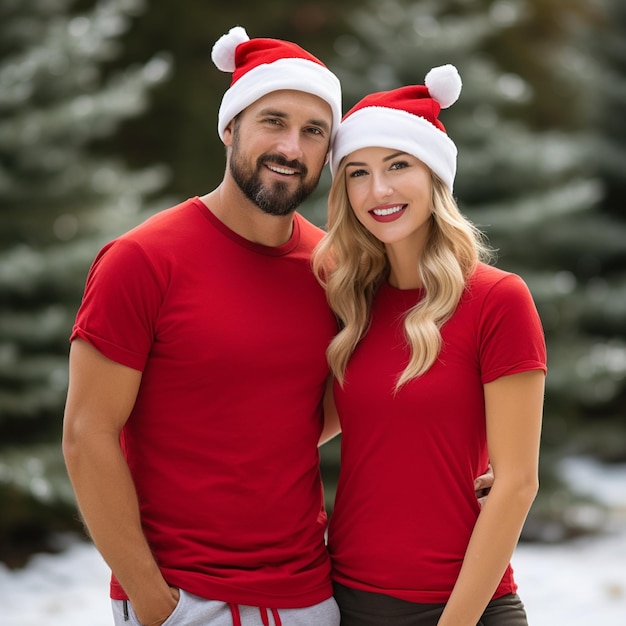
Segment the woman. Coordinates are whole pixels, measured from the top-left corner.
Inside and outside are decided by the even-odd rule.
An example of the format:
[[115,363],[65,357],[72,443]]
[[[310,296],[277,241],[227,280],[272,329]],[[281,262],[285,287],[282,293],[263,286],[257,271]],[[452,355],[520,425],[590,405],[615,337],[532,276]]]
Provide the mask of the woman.
[[[455,102],[461,91],[461,78],[450,64],[430,71],[424,84],[368,95],[343,117],[330,158],[334,181],[330,192],[328,233],[314,255],[314,269],[342,326],[326,353],[335,378],[332,389],[342,428],[342,466],[329,534],[336,598],[342,611],[342,626],[392,625],[526,625],[527,621],[509,562],[538,486],[538,459],[546,361],[543,331],[527,286],[519,277],[486,264],[489,257],[480,232],[461,214],[452,196],[457,150],[438,118],[439,112]],[[481,508],[474,494],[474,477],[484,473],[490,460],[495,477],[489,496]],[[430,490],[426,506],[419,494],[424,485]]]

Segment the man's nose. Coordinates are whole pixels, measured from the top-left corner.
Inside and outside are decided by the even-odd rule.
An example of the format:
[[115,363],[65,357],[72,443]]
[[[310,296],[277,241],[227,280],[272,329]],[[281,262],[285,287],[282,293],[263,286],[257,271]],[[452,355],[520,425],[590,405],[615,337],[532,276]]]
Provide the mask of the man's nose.
[[301,160],[303,155],[301,136],[298,131],[294,130],[295,131],[287,131],[283,133],[277,146],[278,151],[288,160]]

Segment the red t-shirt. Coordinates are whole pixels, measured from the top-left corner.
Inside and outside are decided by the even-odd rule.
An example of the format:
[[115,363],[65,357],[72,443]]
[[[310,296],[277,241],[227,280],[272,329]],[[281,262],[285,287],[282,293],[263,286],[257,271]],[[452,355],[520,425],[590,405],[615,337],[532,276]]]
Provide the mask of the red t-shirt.
[[[98,255],[90,271],[83,301],[72,335],[87,340],[108,358],[144,372],[136,404],[122,434],[122,443],[139,497],[143,529],[167,582],[202,597],[241,604],[287,608],[308,606],[331,597],[330,564],[324,541],[326,524],[317,445],[322,426],[321,401],[328,370],[324,352],[337,326],[310,268],[310,254],[322,231],[296,214],[292,238],[281,247],[264,247],[242,238],[223,225],[197,197],[160,213],[107,246]],[[118,600],[125,597],[123,590],[113,578],[110,595]]]
[[[483,385],[502,376],[535,369],[545,370],[546,358],[544,336],[534,303],[525,284],[519,277],[485,265],[479,265],[452,318],[442,328],[443,347],[437,361],[426,374],[409,382],[394,395],[395,381],[408,362],[409,354],[403,332],[403,314],[421,298],[421,290],[398,290],[384,283],[375,299],[371,328],[358,346],[348,366],[344,390],[335,383],[334,394],[342,425],[341,470],[333,515],[330,522],[329,544],[335,580],[351,588],[380,593],[419,603],[446,603],[458,576],[479,509],[473,486],[474,478],[484,472],[488,466]],[[510,565],[494,597],[516,591]]]

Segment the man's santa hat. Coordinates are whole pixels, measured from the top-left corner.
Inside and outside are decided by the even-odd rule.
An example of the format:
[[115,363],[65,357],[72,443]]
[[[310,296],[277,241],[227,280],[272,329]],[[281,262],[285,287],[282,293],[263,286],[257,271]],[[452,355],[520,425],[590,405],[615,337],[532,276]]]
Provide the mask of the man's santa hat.
[[337,131],[331,155],[331,172],[335,175],[343,158],[355,150],[368,147],[381,147],[399,150],[417,157],[441,178],[451,191],[455,177],[457,149],[438,117],[441,109],[449,107],[457,101],[463,84],[456,68],[450,64],[430,69],[426,76],[424,85],[405,86],[391,91],[373,93],[365,97],[346,113]]
[[226,127],[234,117],[251,104],[266,94],[279,90],[296,90],[312,94],[319,97],[328,103],[332,112],[334,134],[341,118],[341,87],[338,78],[318,59],[294,43],[275,39],[260,38],[250,39],[244,28],[238,26],[233,28],[216,42],[212,50],[212,60],[220,71],[232,73],[231,87],[224,94],[218,114],[218,132],[221,139]]

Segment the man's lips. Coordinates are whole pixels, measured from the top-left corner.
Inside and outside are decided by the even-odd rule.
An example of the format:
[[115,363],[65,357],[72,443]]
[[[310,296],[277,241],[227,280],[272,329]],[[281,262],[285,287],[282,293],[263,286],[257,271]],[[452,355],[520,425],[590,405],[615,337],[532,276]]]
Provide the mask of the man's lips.
[[279,166],[267,163],[264,163],[264,166],[272,172],[280,175],[291,176],[297,175],[301,172],[295,169],[282,166]]
[[391,205],[387,205],[375,207],[368,212],[377,222],[389,222],[394,221],[400,218],[406,210],[407,206],[406,204],[395,204]]

